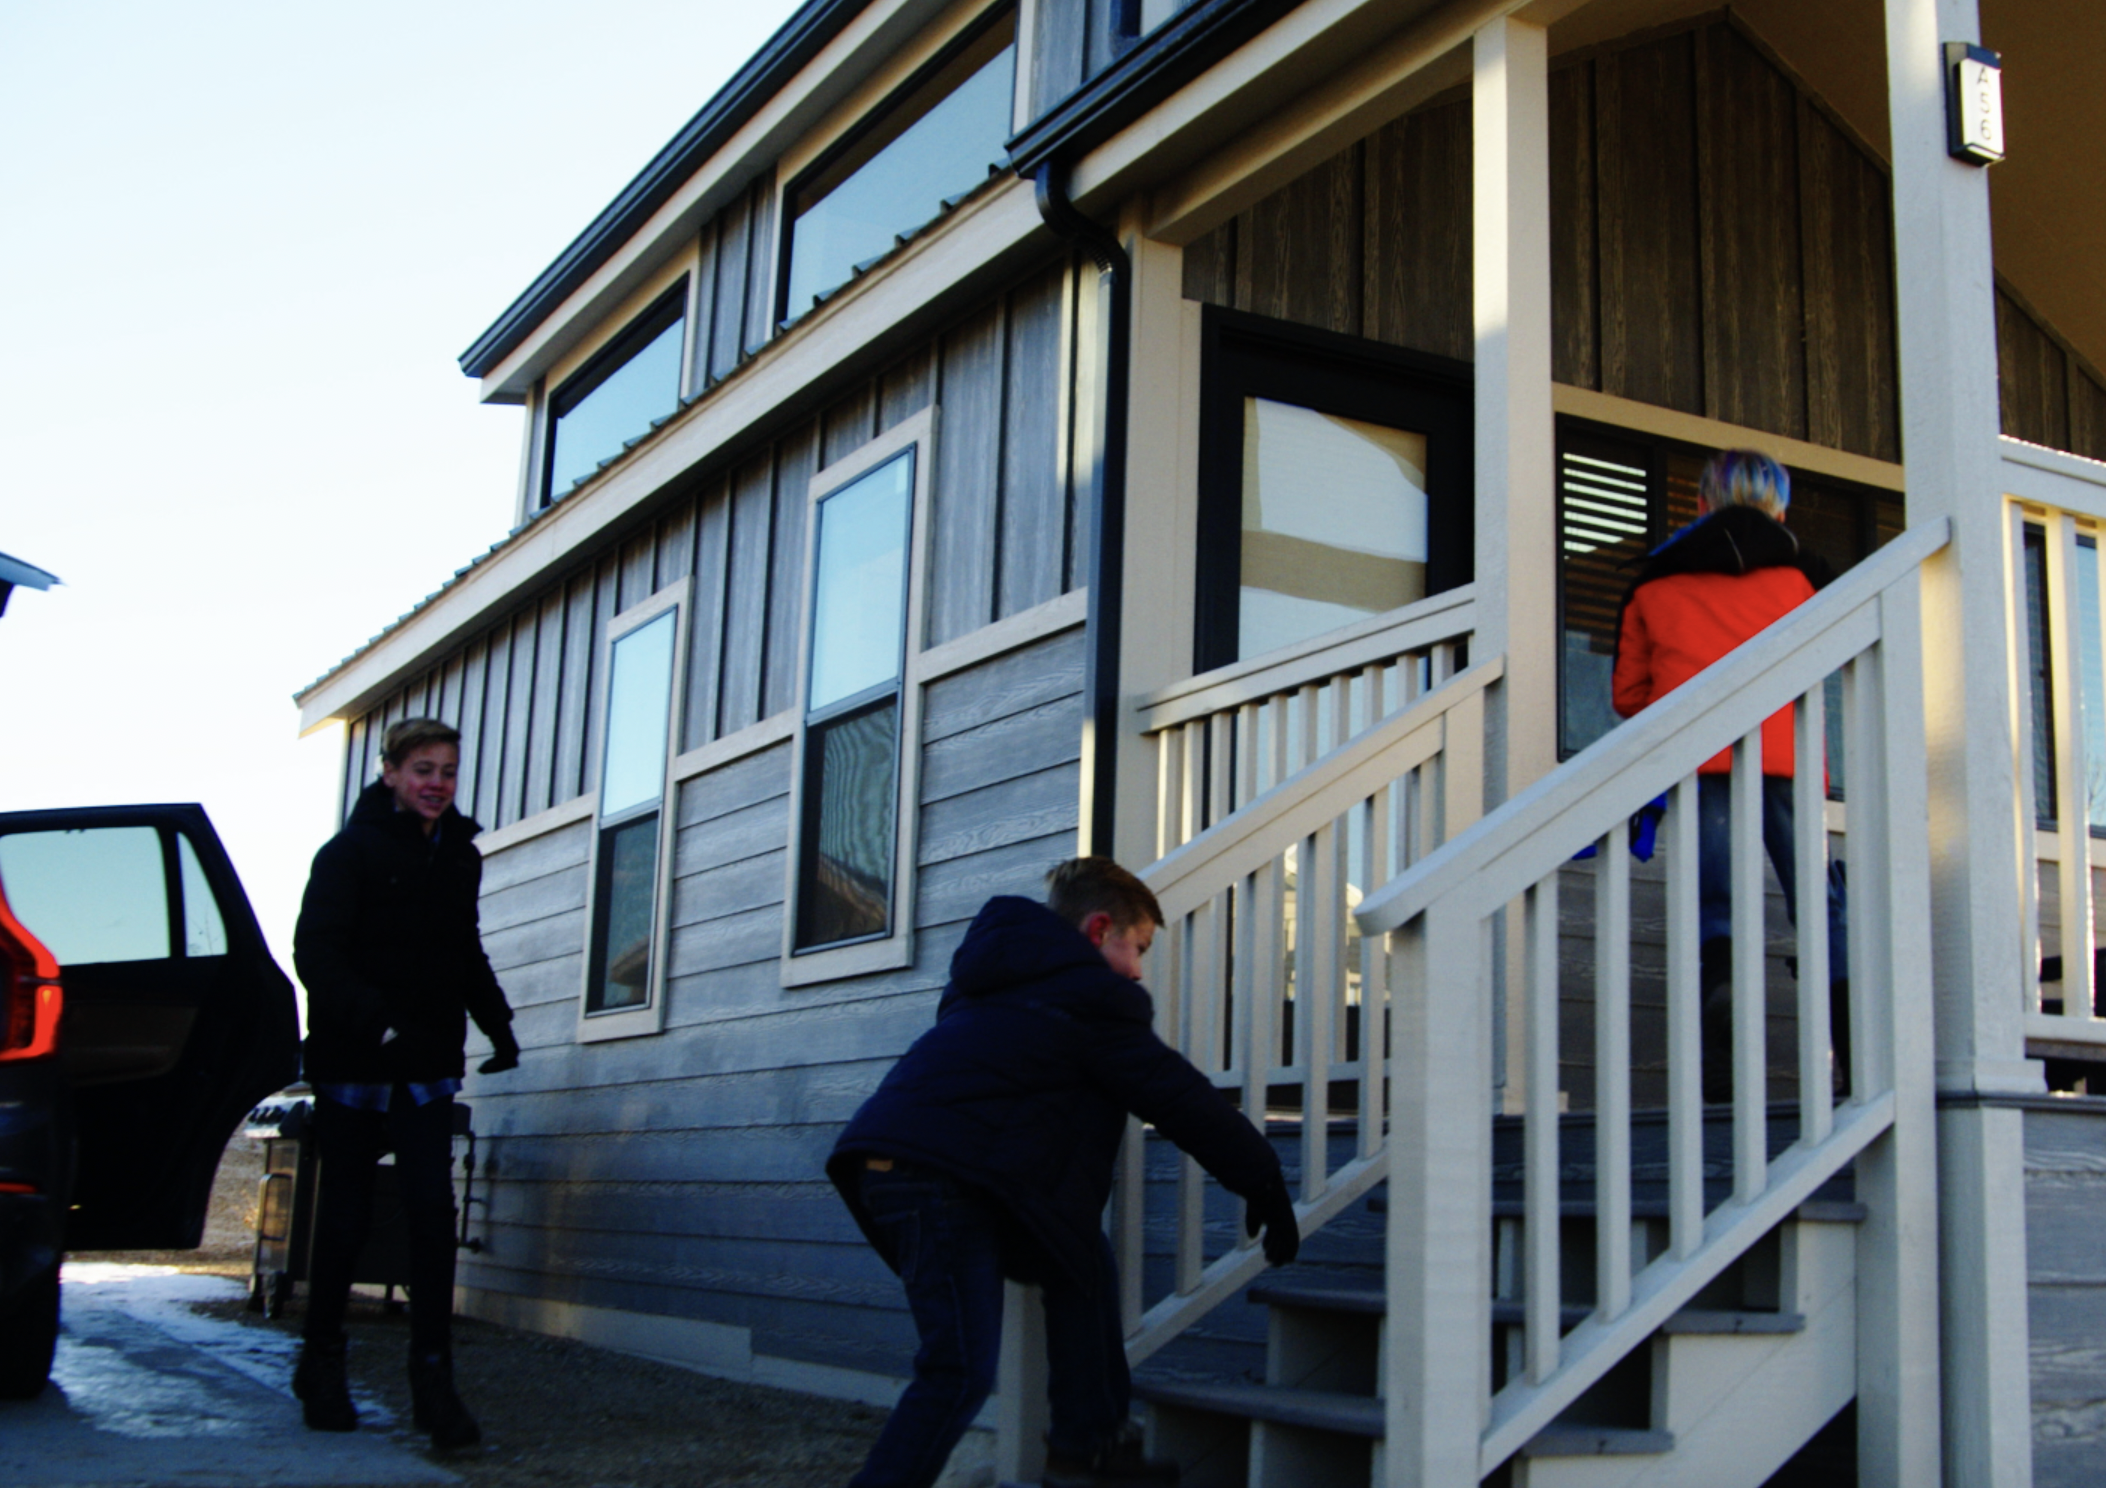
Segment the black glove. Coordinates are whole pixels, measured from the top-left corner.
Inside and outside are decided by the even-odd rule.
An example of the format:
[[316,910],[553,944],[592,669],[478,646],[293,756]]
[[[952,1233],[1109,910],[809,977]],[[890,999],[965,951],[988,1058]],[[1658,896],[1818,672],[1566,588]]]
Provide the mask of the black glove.
[[516,1069],[520,1061],[520,1047],[507,1024],[490,1033],[493,1049],[492,1056],[481,1063],[478,1067],[479,1074],[489,1075]]
[[1273,1266],[1284,1266],[1292,1262],[1298,1253],[1301,1238],[1298,1221],[1291,1198],[1283,1182],[1275,1182],[1271,1187],[1247,1201],[1245,1226],[1247,1235],[1255,1237],[1263,1231],[1263,1248],[1267,1261]]

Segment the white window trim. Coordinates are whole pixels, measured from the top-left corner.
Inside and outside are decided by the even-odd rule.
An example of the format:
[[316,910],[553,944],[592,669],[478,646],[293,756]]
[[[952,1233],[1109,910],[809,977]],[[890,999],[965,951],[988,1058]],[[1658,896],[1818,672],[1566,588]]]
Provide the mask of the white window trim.
[[[789,849],[786,855],[780,985],[799,987],[912,965],[916,905],[923,668],[929,517],[935,457],[936,408],[928,407],[812,477],[808,489],[807,538],[800,612],[799,664],[789,811]],[[818,542],[818,505],[826,497],[911,447],[915,451],[908,561],[905,631],[899,701],[900,717],[895,826],[896,834],[892,931],[886,937],[798,954],[794,952],[804,801],[806,724]]]
[[593,974],[593,928],[598,908],[598,863],[603,833],[597,808],[600,792],[597,785],[588,793],[594,804],[587,867],[586,919],[575,1037],[580,1044],[659,1033],[664,1028],[669,966],[672,877],[677,830],[673,740],[683,714],[691,617],[691,577],[684,576],[613,618],[599,652],[599,675],[594,681],[601,733],[600,760],[604,771],[613,649],[619,640],[673,608],[676,612],[667,736],[661,795],[651,934],[651,973],[644,1006],[599,1012],[587,1012]]

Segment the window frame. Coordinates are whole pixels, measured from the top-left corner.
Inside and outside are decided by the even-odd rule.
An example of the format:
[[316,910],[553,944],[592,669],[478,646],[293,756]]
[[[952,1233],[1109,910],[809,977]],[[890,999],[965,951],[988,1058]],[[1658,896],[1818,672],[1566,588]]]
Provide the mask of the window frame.
[[660,825],[654,869],[650,938],[651,963],[645,1002],[639,1007],[591,1010],[595,961],[602,932],[601,852],[608,833],[642,818],[642,808],[625,811],[611,826],[599,810],[601,784],[595,783],[586,871],[585,932],[577,1009],[576,1042],[589,1043],[658,1033],[663,1030],[669,978],[670,912],[677,829],[677,781],[673,772],[684,699],[692,615],[692,577],[685,575],[610,619],[600,649],[594,687],[599,732],[597,763],[603,781],[606,764],[614,649],[618,642],[672,610],[675,614],[666,737],[657,810]]
[[[873,134],[889,129],[895,139],[957,91],[953,89],[930,99],[909,118],[900,117],[926,86],[1006,20],[1011,23],[1012,68],[1009,109],[1005,117],[1013,130],[1023,60],[1021,5],[1000,3],[965,23],[907,76],[780,182],[775,207],[776,234],[771,325],[779,335],[856,280],[854,274],[817,292],[816,302],[799,308],[790,305],[792,258],[800,193],[868,142]],[[941,202],[931,202],[926,216],[900,224],[900,233],[919,228],[941,214]],[[860,164],[849,171],[829,192],[852,179]],[[872,157],[890,143],[889,139],[872,150]]]
[[[541,425],[536,443],[537,466],[532,514],[558,504],[577,487],[558,492],[553,489],[555,447],[560,420],[617,373],[674,323],[681,327],[681,344],[676,362],[674,395],[671,407],[649,417],[654,421],[679,410],[690,385],[690,364],[695,320],[693,300],[697,275],[684,267],[677,278],[658,293],[590,356],[543,397]],[[648,420],[644,428],[625,438],[633,439],[649,432],[654,424]]]
[[[922,681],[919,663],[925,649],[929,521],[936,455],[937,409],[931,405],[813,475],[808,485],[795,718],[792,747],[780,973],[782,987],[801,987],[909,966],[913,963],[921,758]],[[811,730],[810,689],[822,502],[906,451],[913,459],[906,557],[906,594],[902,628],[894,807],[894,878],[889,928],[884,935],[798,951],[796,941],[806,844],[805,811],[809,770],[806,750]],[[828,709],[822,724],[856,711],[844,700]]]
[[1427,598],[1470,582],[1474,567],[1474,370],[1466,362],[1209,305],[1203,309],[1192,650],[1194,675],[1257,659],[1237,656],[1242,556],[1243,401],[1255,397],[1397,428],[1399,408],[1422,415],[1428,440],[1427,497]]

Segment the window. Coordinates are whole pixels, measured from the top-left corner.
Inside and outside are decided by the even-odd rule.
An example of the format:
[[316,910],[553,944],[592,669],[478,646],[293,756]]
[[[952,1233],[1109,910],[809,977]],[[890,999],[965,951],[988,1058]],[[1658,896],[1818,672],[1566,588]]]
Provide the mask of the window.
[[673,720],[679,716],[682,672],[676,661],[684,650],[684,580],[618,616],[610,627],[605,669],[600,787],[590,872],[591,916],[580,1037],[593,1039],[656,1031],[662,1026],[665,978],[662,913],[671,858],[671,830],[666,815]]
[[1202,420],[1199,600],[1196,666],[1201,672],[1256,656],[1403,606],[1464,581],[1469,573],[1470,436],[1468,371],[1449,363],[1347,338],[1209,310]]
[[873,119],[789,188],[781,313],[785,323],[805,313],[864,264],[891,251],[897,238],[925,224],[949,203],[974,191],[1005,158],[1014,107],[1014,16],[1006,12],[961,41],[877,112]]
[[913,667],[922,631],[918,555],[924,533],[932,414],[925,411],[814,478],[800,721],[793,774],[793,836],[785,933],[784,983],[792,986],[911,961],[912,875],[920,703]]
[[[1613,665],[1623,599],[1646,555],[1700,515],[1698,481],[1711,450],[1560,419],[1558,435],[1560,611],[1561,615],[1560,756],[1569,758],[1620,723],[1611,703]],[[1804,550],[1820,558],[1839,575],[1901,531],[1903,517],[1900,496],[1793,468],[1789,526]],[[1830,780],[1833,790],[1842,783],[1840,708],[1828,709]]]
[[228,948],[224,922],[189,838],[177,830],[148,824],[15,833],[0,837],[0,880],[6,881],[16,916],[30,926],[64,967],[223,956]]
[[545,506],[568,494],[575,485],[595,474],[603,462],[620,454],[627,442],[649,431],[654,420],[675,410],[680,402],[685,293],[684,280],[610,343],[598,356],[556,390],[550,401],[540,505]]

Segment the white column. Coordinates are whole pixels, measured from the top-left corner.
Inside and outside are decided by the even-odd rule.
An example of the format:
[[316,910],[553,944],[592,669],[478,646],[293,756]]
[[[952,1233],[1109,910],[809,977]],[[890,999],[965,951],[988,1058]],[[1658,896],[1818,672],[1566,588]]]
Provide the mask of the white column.
[[[2015,783],[2024,758],[2015,612],[2000,491],[1999,428],[1989,195],[1984,172],[1947,158],[1942,43],[1980,37],[1975,0],[1886,0],[1903,440],[1909,520],[1948,516],[1954,542],[1925,569],[1923,602],[1937,1086],[1941,1097],[1989,1096],[2040,1090],[2038,1069],[2024,1060],[2021,990],[2027,977],[2021,874],[2033,868],[2025,859]],[[2018,1485],[2031,1481],[2023,1207],[2016,1201],[2022,1161],[2019,1112],[1948,1104],[1939,1117],[1940,1332],[1946,1480],[1955,1484]],[[1902,1432],[1907,1424],[1888,1420],[1874,1428]]]

